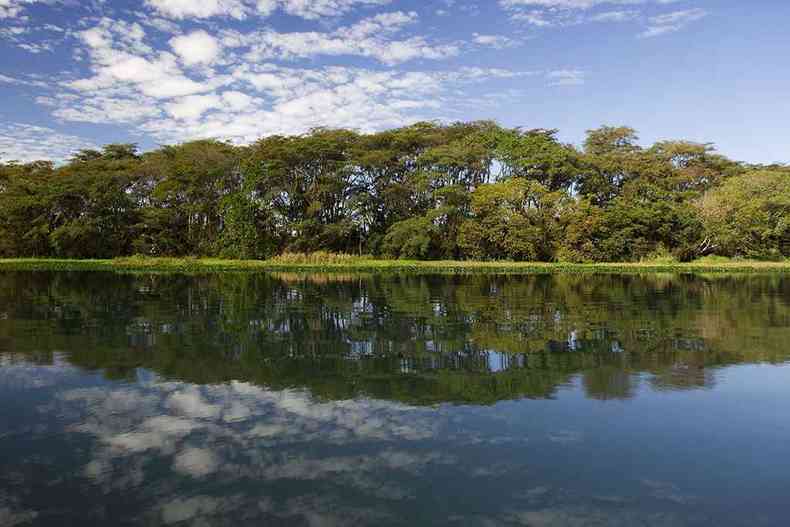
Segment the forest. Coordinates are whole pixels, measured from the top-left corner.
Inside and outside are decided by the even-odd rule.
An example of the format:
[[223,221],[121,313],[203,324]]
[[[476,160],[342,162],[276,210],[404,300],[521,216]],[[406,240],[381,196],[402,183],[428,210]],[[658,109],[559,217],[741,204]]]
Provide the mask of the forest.
[[426,122],[371,134],[339,129],[317,129],[300,136],[268,136],[246,147],[213,140],[199,140],[140,153],[135,144],[110,144],[99,150],[83,149],[61,166],[49,161],[0,163],[0,257],[110,258],[133,255],[265,259],[282,253],[323,251],[389,258],[563,262],[628,262],[667,258],[685,262],[708,256],[777,260],[790,257],[790,167],[782,165],[758,166],[733,161],[718,153],[711,144],[665,140],[644,148],[633,128],[605,126],[588,132],[581,148],[559,141],[557,130],[505,128],[491,121],[445,124]]

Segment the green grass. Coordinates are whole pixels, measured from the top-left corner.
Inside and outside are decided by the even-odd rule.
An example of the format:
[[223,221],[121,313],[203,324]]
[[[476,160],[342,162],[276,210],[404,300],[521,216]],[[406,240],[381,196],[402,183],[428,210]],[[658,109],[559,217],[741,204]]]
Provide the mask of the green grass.
[[375,259],[371,257],[315,253],[298,255],[290,254],[263,261],[259,260],[227,260],[212,258],[152,258],[139,256],[102,260],[34,259],[0,259],[0,271],[23,270],[55,270],[74,271],[93,270],[139,272],[211,272],[234,271],[357,272],[443,274],[499,273],[504,274],[573,273],[656,273],[660,272],[683,273],[790,273],[790,261],[770,262],[714,258],[688,263],[661,260],[632,263],[609,263],[589,264],[510,262],[434,261],[397,260]]

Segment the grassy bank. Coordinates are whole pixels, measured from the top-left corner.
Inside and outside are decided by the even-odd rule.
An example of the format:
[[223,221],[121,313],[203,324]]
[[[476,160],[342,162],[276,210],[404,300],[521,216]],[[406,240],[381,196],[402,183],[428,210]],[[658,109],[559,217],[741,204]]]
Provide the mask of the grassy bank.
[[784,273],[790,273],[790,261],[768,262],[742,260],[708,259],[687,263],[661,261],[655,262],[579,264],[563,263],[495,262],[387,260],[343,255],[317,254],[313,255],[287,255],[269,260],[236,260],[184,258],[158,258],[134,257],[103,260],[33,259],[0,259],[0,271],[23,270],[118,271],[184,272],[265,271],[332,272],[343,271],[439,274],[498,273],[506,274],[567,273]]

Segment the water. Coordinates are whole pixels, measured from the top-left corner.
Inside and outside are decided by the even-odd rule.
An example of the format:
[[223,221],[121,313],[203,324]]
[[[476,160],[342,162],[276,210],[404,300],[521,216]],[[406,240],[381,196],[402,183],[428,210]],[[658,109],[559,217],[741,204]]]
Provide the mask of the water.
[[790,497],[790,279],[777,276],[724,277],[650,276],[379,277],[352,275],[229,274],[210,276],[63,273],[0,273],[0,525],[323,525],[787,526]]

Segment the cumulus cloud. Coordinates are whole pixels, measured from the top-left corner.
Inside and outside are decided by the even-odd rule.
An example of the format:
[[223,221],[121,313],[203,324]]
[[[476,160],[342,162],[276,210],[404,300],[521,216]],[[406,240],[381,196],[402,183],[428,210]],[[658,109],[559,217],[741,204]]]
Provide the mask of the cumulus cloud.
[[185,65],[190,66],[201,64],[209,65],[215,62],[219,57],[221,53],[221,47],[218,41],[204,30],[198,30],[188,34],[175,37],[170,40],[170,44],[175,53],[181,58]]
[[[110,90],[115,95],[124,90],[129,94],[129,87],[150,98],[161,99],[187,96],[210,91],[224,84],[226,80],[219,76],[214,76],[210,79],[195,80],[184,73],[179,66],[176,55],[163,51],[155,51],[144,42],[145,32],[139,24],[130,24],[104,18],[98,26],[82,32],[78,35],[86,46],[92,61],[93,76],[68,82],[67,86],[79,91],[103,94],[102,90]],[[183,37],[177,37],[170,42],[185,64],[192,65],[215,59],[219,52],[217,43],[212,44],[212,37],[204,32],[197,32]]]
[[199,1],[191,0],[146,0],[147,5],[163,16],[176,19],[195,18],[208,18],[218,16],[225,16],[240,19],[245,18],[248,10],[248,6],[240,0],[203,0]]
[[[270,134],[299,134],[317,126],[344,127],[369,132],[430,119],[454,120],[470,97],[459,97],[471,84],[546,74],[490,68],[418,68],[421,61],[438,61],[483,48],[503,49],[521,42],[503,34],[473,33],[468,42],[448,41],[418,33],[420,18],[414,10],[376,13],[339,26],[319,24],[312,31],[279,31],[271,27],[245,29],[253,26],[206,24],[198,29],[185,20],[224,16],[236,19],[279,12],[313,20],[324,20],[354,9],[389,4],[387,0],[213,0],[199,3],[176,0],[147,0],[145,10],[128,19],[100,18],[64,33],[69,42],[77,44],[71,52],[81,67],[47,79],[2,74],[0,84],[37,89],[27,95],[59,121],[123,125],[128,131],[164,143],[214,137],[244,144]],[[570,84],[570,78],[551,77],[551,83]],[[499,94],[511,93],[498,87]],[[477,101],[486,95],[476,94]]]
[[222,138],[245,144],[267,134],[300,134],[316,126],[345,127],[367,132],[439,117],[436,112],[450,110],[449,93],[471,83],[534,76],[537,72],[522,72],[491,68],[463,68],[453,71],[386,71],[344,67],[301,68],[269,65],[240,64],[232,68],[223,77],[227,86],[207,92],[174,97],[164,100],[141,93],[143,89],[150,91],[147,84],[81,91],[71,96],[59,95],[41,102],[55,107],[55,115],[67,120],[97,122],[135,122],[138,129],[166,142],[203,138]]
[[[417,13],[399,11],[379,14],[327,32],[277,33],[270,29],[248,33],[226,30],[213,34],[201,29],[169,38],[170,49],[154,49],[143,25],[103,18],[94,26],[75,34],[82,45],[82,55],[89,59],[90,75],[51,85],[53,94],[36,97],[39,104],[50,108],[54,116],[63,121],[134,124],[135,130],[165,142],[215,137],[244,143],[272,133],[301,133],[316,126],[347,127],[366,132],[440,117],[449,110],[448,95],[462,85],[533,74],[490,68],[462,68],[449,71],[415,71],[344,66],[318,66],[276,65],[270,60],[345,55],[369,57],[389,65],[416,59],[438,59],[457,53],[455,44],[434,44],[422,37],[399,38],[402,31],[417,21]],[[476,35],[478,46],[506,46],[512,44],[504,36]]]

